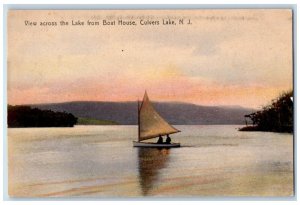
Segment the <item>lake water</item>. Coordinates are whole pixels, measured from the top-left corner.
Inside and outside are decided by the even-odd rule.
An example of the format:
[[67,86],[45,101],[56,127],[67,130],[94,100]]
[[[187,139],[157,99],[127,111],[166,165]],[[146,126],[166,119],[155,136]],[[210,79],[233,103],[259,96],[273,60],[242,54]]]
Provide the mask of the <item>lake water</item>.
[[238,125],[217,125],[203,126],[197,125],[195,126],[175,126],[183,132],[172,135],[172,141],[181,143],[182,147],[170,149],[142,148],[133,148],[132,141],[137,139],[137,126],[77,126],[73,128],[8,128],[9,193],[10,197],[68,197],[72,196],[83,197],[153,197],[190,197],[213,196],[289,196],[293,195],[293,135],[267,132],[237,132]]

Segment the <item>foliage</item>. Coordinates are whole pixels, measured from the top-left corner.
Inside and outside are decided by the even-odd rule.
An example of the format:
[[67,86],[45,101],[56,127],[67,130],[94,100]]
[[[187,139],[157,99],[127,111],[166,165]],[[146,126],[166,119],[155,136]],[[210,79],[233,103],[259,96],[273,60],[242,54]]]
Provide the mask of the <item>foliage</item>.
[[8,127],[72,127],[77,123],[77,119],[73,114],[64,112],[56,112],[49,110],[41,110],[37,108],[32,108],[28,106],[14,106],[8,105]]
[[277,99],[273,100],[272,101],[270,105],[263,107],[263,109],[245,116],[251,119],[253,126],[257,129],[255,130],[263,131],[286,132],[292,132],[293,130],[293,102],[291,98],[292,96],[293,98],[293,91],[289,91],[291,92],[286,92],[280,95]]

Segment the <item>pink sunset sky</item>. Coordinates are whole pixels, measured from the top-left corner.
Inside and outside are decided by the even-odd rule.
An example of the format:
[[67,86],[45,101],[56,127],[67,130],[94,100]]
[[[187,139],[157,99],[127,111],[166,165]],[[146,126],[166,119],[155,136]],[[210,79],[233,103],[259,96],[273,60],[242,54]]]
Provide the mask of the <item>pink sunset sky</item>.
[[[290,10],[211,10],[169,11],[10,11],[8,17],[8,105],[78,101],[135,101],[142,98],[146,89],[151,101],[178,101],[204,105],[236,105],[253,108],[259,108],[267,104],[282,92],[293,89],[292,46],[292,14]],[[142,15],[159,20],[169,17],[190,19],[193,25],[173,26],[97,26],[91,27],[69,26],[61,27],[25,26],[24,20],[37,21],[69,21],[76,20],[103,19],[111,16],[124,18],[130,16],[137,20]]]

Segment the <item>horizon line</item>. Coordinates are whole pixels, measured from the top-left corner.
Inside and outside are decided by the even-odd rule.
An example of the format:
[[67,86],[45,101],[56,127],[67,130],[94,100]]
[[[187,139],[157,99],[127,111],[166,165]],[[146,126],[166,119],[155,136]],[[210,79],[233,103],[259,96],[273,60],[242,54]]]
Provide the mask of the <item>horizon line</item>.
[[[133,101],[135,100],[129,101],[110,101],[92,100],[74,100],[70,101],[52,102],[39,103],[21,104],[11,104],[7,103],[7,107],[8,105],[17,106],[22,106],[41,105],[58,104],[75,103],[97,103],[95,102],[104,103],[132,103],[140,101],[142,101],[143,100],[139,100]],[[240,105],[212,105],[198,104],[190,102],[178,101],[155,101],[149,100],[153,103],[163,103],[184,104],[188,104],[197,106],[216,107],[237,107],[247,109],[251,109],[256,110],[260,108],[245,107]],[[264,107],[262,106],[261,106],[259,107]]]

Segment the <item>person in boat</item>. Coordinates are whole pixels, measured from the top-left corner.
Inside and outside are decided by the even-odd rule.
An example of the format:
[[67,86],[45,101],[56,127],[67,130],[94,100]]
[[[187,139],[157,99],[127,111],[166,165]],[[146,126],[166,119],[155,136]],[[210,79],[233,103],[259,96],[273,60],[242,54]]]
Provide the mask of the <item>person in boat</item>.
[[157,144],[162,144],[163,143],[163,139],[161,135],[159,135],[159,140],[158,138]]
[[171,137],[170,139],[169,135],[167,135],[166,142],[166,144],[171,144]]

